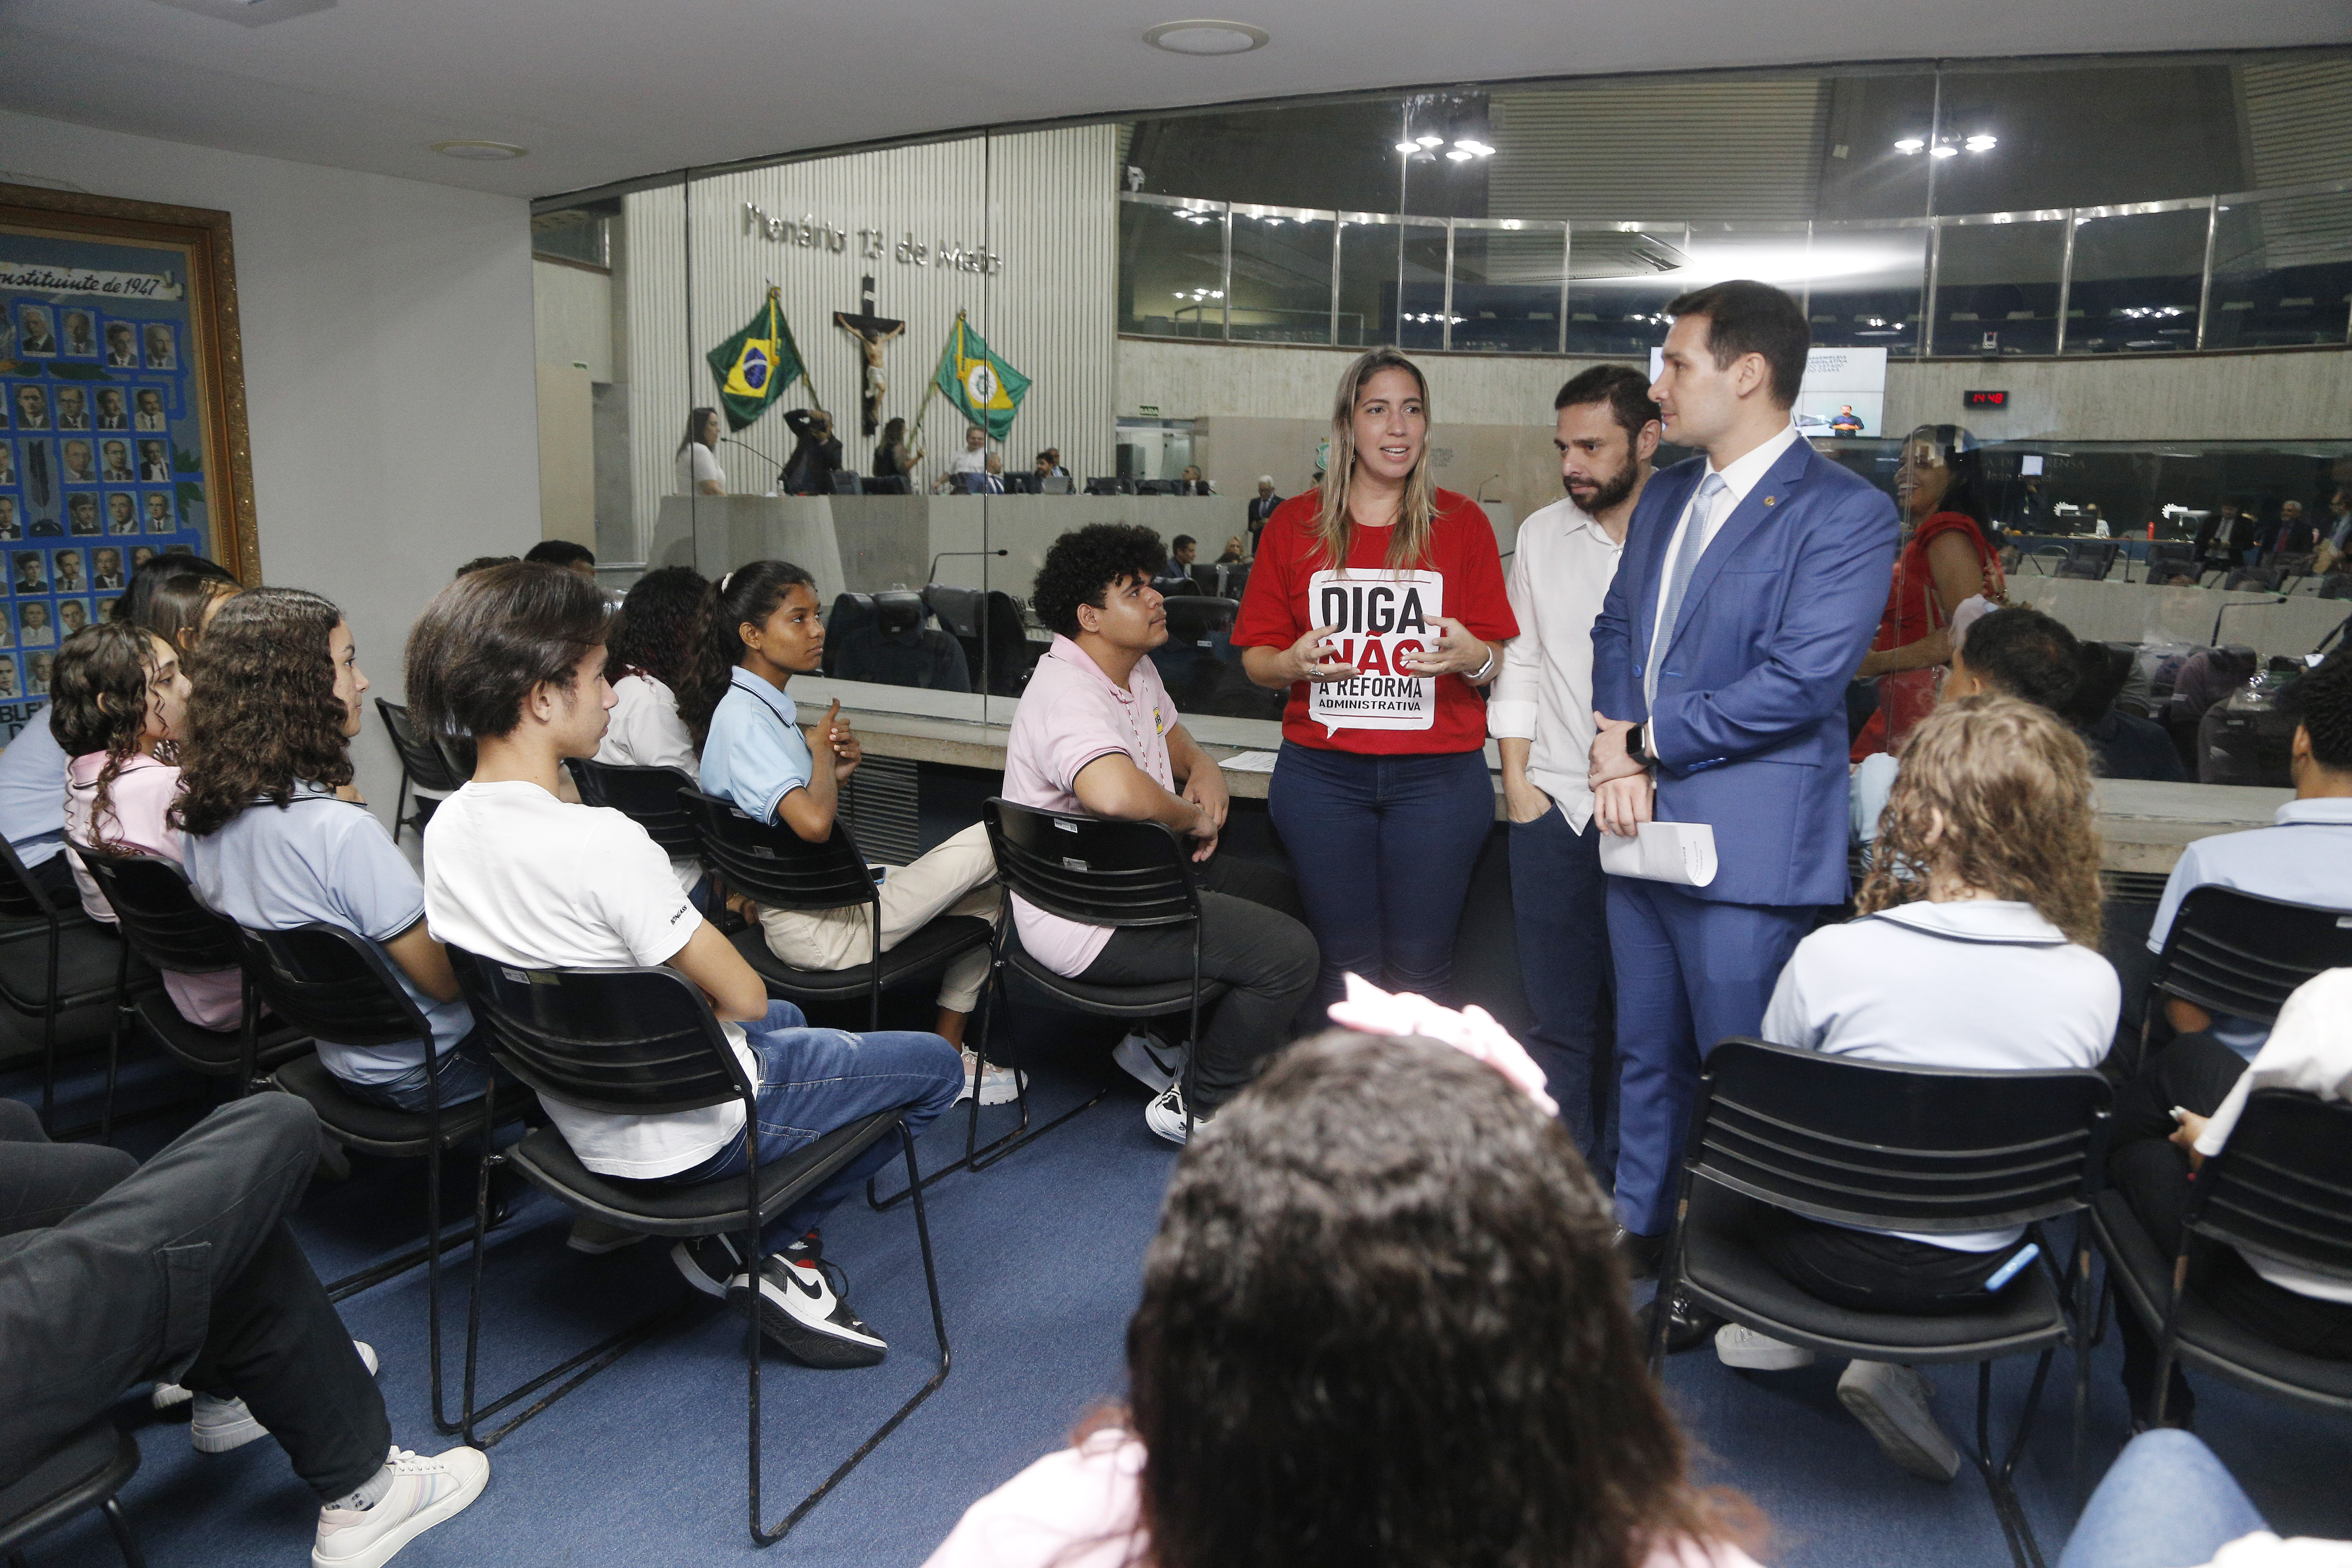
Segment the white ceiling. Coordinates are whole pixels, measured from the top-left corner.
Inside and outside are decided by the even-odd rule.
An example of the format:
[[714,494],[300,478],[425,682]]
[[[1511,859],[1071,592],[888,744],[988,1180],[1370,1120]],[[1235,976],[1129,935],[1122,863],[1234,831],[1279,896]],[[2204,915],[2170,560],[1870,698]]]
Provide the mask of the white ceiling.
[[[2260,5],[2189,5],[2175,0],[1658,0],[1570,7],[1555,0],[1467,0],[1440,8],[1392,0],[1016,0],[953,8],[919,0],[269,0],[256,13],[298,13],[251,27],[195,8],[237,9],[226,0],[0,0],[0,107],[160,138],[520,195],[549,195],[683,166],[985,124],[1452,81],[1854,60],[2273,47],[2342,41],[2352,30],[2347,0],[2267,0]],[[1202,11],[1265,26],[1273,42],[1244,57],[1186,58],[1146,47],[1149,26]],[[530,155],[504,164],[462,163],[427,152],[427,143],[461,137],[520,143]]]

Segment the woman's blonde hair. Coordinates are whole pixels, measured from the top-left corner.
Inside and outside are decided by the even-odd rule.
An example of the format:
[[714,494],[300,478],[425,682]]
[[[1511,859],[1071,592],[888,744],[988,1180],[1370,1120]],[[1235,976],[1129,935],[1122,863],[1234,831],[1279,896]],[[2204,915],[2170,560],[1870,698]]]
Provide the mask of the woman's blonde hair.
[[1926,897],[1931,873],[1937,872],[1997,899],[2027,902],[2074,942],[2096,949],[2100,929],[2100,837],[2096,827],[2089,753],[2083,741],[2053,714],[2016,698],[1985,693],[1941,703],[1909,735],[1883,817],[1871,868],[1854,901],[1860,913],[1874,913]]
[[[1332,571],[1345,571],[1352,547],[1354,524],[1349,510],[1349,496],[1357,464],[1352,422],[1355,405],[1369,380],[1384,370],[1401,370],[1413,377],[1425,417],[1430,407],[1425,377],[1414,363],[1392,347],[1370,349],[1351,364],[1340,379],[1333,410],[1328,463],[1321,480],[1318,513],[1312,526],[1312,536]],[[1435,487],[1431,473],[1427,441],[1408,478],[1389,541],[1386,563],[1391,569],[1414,566],[1427,560],[1435,513]]]

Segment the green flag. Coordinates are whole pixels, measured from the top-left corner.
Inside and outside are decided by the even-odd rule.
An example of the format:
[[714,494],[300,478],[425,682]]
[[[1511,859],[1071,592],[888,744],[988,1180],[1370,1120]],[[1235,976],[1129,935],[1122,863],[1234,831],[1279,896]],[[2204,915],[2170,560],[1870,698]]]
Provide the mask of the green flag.
[[779,306],[779,290],[772,288],[760,310],[743,328],[706,356],[719,383],[719,395],[730,430],[740,430],[751,424],[804,373],[803,363]]
[[1031,385],[1030,380],[997,356],[976,332],[971,331],[961,310],[950,334],[935,376],[935,386],[973,425],[981,427],[991,438],[1002,439],[1008,434],[1021,401]]

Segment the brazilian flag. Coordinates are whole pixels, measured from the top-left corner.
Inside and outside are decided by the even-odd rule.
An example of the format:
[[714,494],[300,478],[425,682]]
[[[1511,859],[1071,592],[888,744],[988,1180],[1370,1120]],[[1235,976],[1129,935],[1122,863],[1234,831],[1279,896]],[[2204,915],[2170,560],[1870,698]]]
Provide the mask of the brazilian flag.
[[1031,381],[997,356],[969,325],[961,310],[950,334],[935,376],[935,387],[973,425],[979,426],[993,440],[1005,438]]
[[719,383],[719,395],[731,432],[753,424],[804,372],[804,366],[779,306],[779,290],[772,287],[761,308],[743,328],[706,356]]

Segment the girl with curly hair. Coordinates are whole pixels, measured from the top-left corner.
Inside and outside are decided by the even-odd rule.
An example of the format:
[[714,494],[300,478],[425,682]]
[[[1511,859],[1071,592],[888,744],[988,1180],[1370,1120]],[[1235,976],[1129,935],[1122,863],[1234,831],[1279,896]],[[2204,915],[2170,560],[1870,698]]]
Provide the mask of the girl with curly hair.
[[[83,864],[85,856],[150,857],[180,863],[182,842],[170,816],[184,782],[178,762],[191,684],[171,643],[139,626],[110,622],[86,628],[68,639],[55,664],[48,725],[68,759],[65,797],[66,848],[87,914],[108,926],[117,923],[114,911]],[[236,1028],[242,1020],[241,984],[236,970],[196,975],[163,974],[165,989],[183,1017],[203,1028]]]
[[1296,1045],[1203,1127],[1175,1167],[1126,1341],[1131,1406],[1097,1414],[1069,1447],[1039,1461],[971,1509],[926,1568],[1755,1568],[1738,1541],[1757,1529],[1752,1505],[1691,1482],[1685,1444],[1643,1363],[1609,1199],[1589,1174],[1563,1125],[1491,1066],[1433,1040],[1333,1031]]
[[341,926],[376,944],[428,1023],[432,1040],[364,1046],[319,1040],[319,1058],[355,1098],[410,1112],[478,1098],[488,1080],[487,1055],[466,1042],[474,1026],[443,946],[425,930],[423,885],[379,821],[361,804],[337,795],[353,778],[349,742],[360,732],[369,683],[358,664],[355,639],[340,609],[320,595],[299,589],[260,588],[229,598],[211,621],[189,706],[191,738],[183,749],[186,788],[178,811],[191,880],[206,904],[247,929],[284,930],[316,921]]
[[[1806,936],[1780,974],[1759,1031],[1770,1042],[1908,1067],[2017,1071],[2095,1068],[2111,1046],[2120,1005],[2119,979],[2099,951],[2100,851],[2087,748],[2060,717],[2013,697],[1983,693],[1940,704],[1912,731],[1883,816],[1872,868],[1856,898],[1857,919]],[[1756,1246],[1777,1270],[1814,1297],[1851,1310],[1933,1314],[1980,1310],[2013,1275],[2025,1237],[2021,1226],[1971,1234],[1907,1235],[1848,1229],[1768,1209]],[[1929,1411],[1927,1382],[1910,1367],[1856,1360],[1841,1375],[1838,1394],[1898,1466],[1944,1482],[1958,1470],[1959,1453]],[[1735,1324],[1717,1333],[1717,1355],[1733,1367],[1781,1371],[1811,1363],[1813,1353]]]

